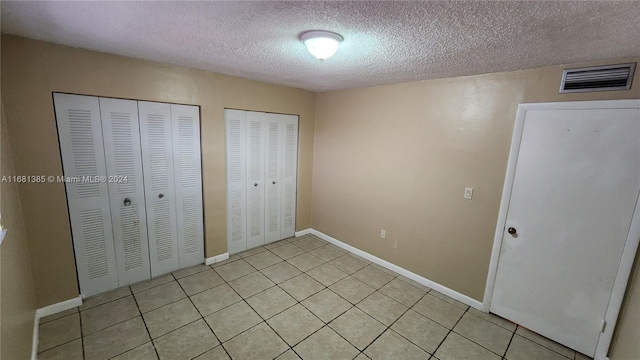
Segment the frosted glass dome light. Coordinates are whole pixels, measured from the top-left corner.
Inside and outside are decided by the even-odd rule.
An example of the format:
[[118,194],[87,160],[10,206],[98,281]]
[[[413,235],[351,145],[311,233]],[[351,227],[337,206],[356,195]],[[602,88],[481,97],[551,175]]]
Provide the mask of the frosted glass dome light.
[[300,39],[305,45],[310,53],[319,60],[324,60],[334,55],[338,49],[339,45],[343,40],[342,36],[336,33],[325,31],[313,30],[315,31],[309,31],[302,34]]

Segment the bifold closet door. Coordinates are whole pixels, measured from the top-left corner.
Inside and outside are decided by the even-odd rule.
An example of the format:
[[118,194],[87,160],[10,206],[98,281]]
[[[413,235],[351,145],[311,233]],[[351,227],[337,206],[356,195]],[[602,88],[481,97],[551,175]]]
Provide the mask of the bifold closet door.
[[184,268],[202,263],[204,258],[203,204],[202,199],[201,162],[200,133],[199,108],[195,106],[177,105],[172,104],[171,109],[175,183],[175,195],[177,223],[177,234],[179,254],[179,267]]
[[292,236],[295,232],[297,175],[298,129],[298,116],[225,109],[227,178],[227,243],[229,253],[234,253]]
[[282,166],[282,201],[281,210],[282,216],[280,232],[280,238],[285,238],[294,236],[295,232],[296,216],[297,180],[298,133],[298,116],[292,115],[280,115],[282,126],[283,141]]
[[246,146],[245,138],[246,116],[246,111],[225,109],[225,114],[227,181],[227,238],[228,252],[232,254],[243,251],[247,249],[246,232]]
[[139,111],[145,193],[148,229],[150,260],[152,277],[170,272],[179,268],[178,234],[176,220],[176,207],[172,132],[171,105],[166,103],[146,102],[139,101],[138,105]]
[[265,208],[265,176],[264,172],[265,164],[265,132],[266,126],[264,113],[254,112],[246,112],[246,134],[247,168],[247,181],[246,185],[247,199],[247,248],[251,248],[265,244],[265,228],[264,224]]
[[111,211],[109,204],[109,194],[107,182],[89,181],[107,175],[104,153],[103,137],[100,116],[100,103],[97,97],[82,96],[56,93],[54,97],[55,109],[64,173],[67,178],[78,177],[79,181],[66,181],[65,184],[78,274],[82,296],[87,297],[119,287],[113,237]]
[[143,177],[137,101],[108,98],[99,98],[104,143],[109,195],[119,287],[145,280],[150,278],[150,270]]
[[274,114],[268,113],[264,114],[266,126],[266,146],[265,161],[266,161],[265,174],[265,243],[270,243],[281,239],[282,199],[282,195],[281,190],[282,186],[281,179],[283,156],[282,148],[284,138],[283,127],[283,123],[279,114]]

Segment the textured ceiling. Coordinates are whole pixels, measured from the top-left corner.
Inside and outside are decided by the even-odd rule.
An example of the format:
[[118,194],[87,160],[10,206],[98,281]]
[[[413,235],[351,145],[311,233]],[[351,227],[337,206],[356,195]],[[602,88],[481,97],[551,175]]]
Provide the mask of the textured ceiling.
[[[318,91],[523,69],[553,65],[640,55],[640,2],[596,2],[590,1],[568,2],[336,2],[98,2],[1,2],[1,30],[6,33],[103,52],[168,63]],[[300,33],[313,29],[330,30],[341,34],[345,39],[335,56],[323,62],[312,57],[299,40]]]

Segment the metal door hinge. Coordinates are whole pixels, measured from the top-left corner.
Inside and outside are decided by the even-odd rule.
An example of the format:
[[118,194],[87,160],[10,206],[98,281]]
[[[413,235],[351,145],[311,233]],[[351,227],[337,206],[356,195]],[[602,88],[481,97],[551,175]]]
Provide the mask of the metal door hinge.
[[605,333],[604,332],[606,328],[607,323],[606,320],[602,320],[601,329],[600,328],[601,333]]

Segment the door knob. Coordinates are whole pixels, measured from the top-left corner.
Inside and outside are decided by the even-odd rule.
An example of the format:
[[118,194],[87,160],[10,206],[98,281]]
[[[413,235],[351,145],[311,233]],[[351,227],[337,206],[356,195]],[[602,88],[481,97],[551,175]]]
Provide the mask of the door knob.
[[254,186],[257,187],[258,185],[258,183],[254,183]]
[[509,234],[513,234],[512,235],[517,233],[517,230],[515,228],[511,227],[509,227],[507,231],[508,231]]
[[277,181],[272,181],[272,185],[273,183],[275,186],[276,182]]
[[160,198],[163,198],[164,196],[165,195],[161,193],[157,196]]
[[128,198],[125,198],[124,201],[124,206],[130,206],[131,202],[132,201]]

